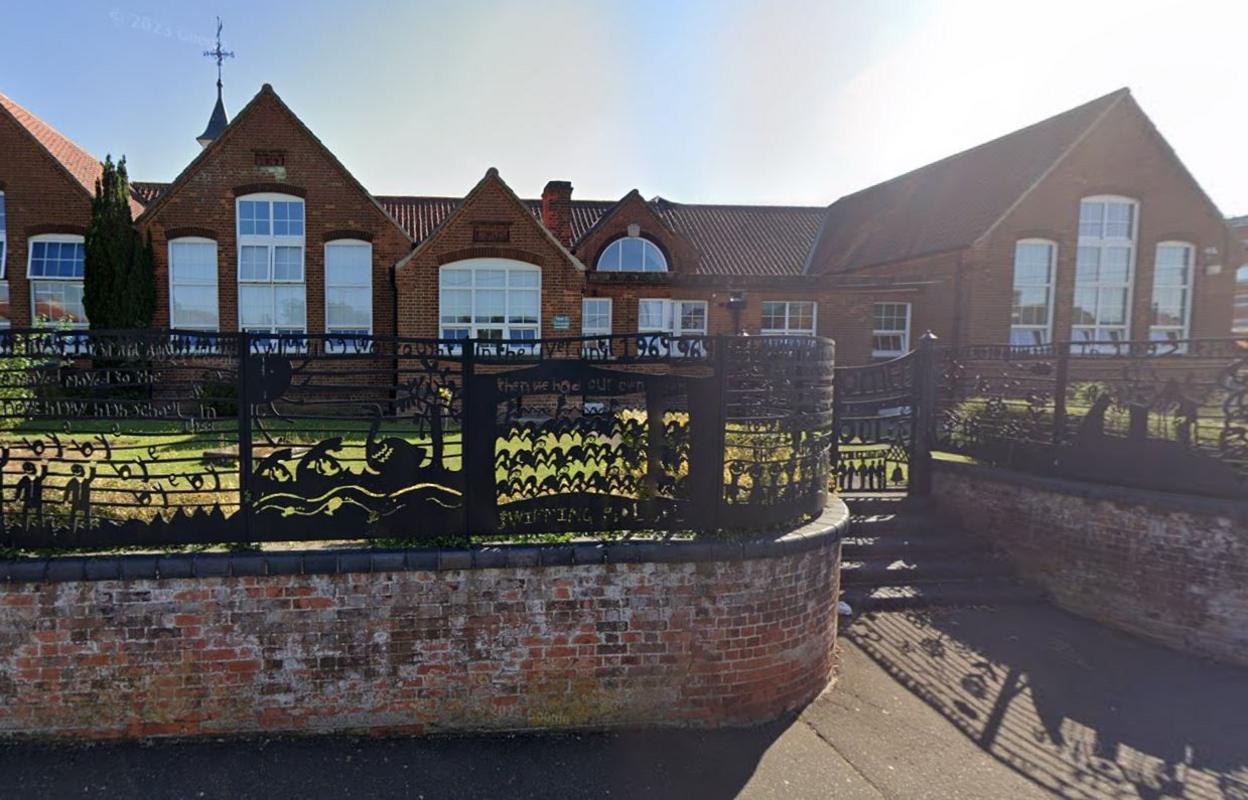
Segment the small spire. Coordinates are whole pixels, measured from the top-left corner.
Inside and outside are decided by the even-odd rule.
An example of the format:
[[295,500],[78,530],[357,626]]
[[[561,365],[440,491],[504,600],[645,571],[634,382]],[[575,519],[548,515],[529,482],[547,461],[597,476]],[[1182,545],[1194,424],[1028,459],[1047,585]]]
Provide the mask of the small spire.
[[222,50],[221,34],[223,26],[220,17],[217,17],[217,23],[216,44],[214,50],[204,51],[203,55],[215,59],[217,66],[217,100],[206,129],[197,139],[202,147],[206,147],[219,136],[229,123],[223,103],[222,65],[225,58],[232,58],[236,56],[233,51]]

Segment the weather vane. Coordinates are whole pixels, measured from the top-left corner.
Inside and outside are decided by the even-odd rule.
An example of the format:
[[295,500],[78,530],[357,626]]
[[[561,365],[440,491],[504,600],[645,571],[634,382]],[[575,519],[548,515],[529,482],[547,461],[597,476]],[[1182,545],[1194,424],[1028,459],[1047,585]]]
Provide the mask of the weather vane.
[[221,34],[223,26],[220,17],[217,17],[216,45],[213,50],[204,51],[203,55],[206,57],[211,57],[216,60],[218,72],[218,76],[217,85],[219,89],[222,87],[222,65],[225,58],[230,58],[235,57],[234,51],[225,51],[222,49]]

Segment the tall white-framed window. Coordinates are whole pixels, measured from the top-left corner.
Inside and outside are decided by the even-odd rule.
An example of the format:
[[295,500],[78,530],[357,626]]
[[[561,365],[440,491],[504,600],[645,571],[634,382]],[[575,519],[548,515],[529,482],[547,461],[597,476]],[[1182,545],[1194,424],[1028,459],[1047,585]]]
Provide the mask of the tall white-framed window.
[[7,229],[6,206],[6,199],[5,192],[0,191],[0,280],[7,280],[7,274],[6,270],[7,262]]
[[1049,344],[1052,338],[1054,291],[1057,245],[1051,241],[1040,239],[1023,239],[1015,243],[1011,314],[1010,344],[1021,346],[1039,346]]
[[218,253],[216,240],[199,237],[181,237],[169,241],[170,311],[170,324],[171,328],[214,332],[219,330],[218,285]]
[[[1136,239],[1138,224],[1138,204],[1129,198],[1110,196],[1098,196],[1082,199],[1080,207],[1072,334],[1072,343],[1084,343],[1084,351],[1113,350],[1113,344],[1130,338],[1130,310],[1134,275]],[[1112,343],[1099,347],[1089,344],[1096,342]]]
[[327,334],[346,337],[343,342],[328,341],[327,349],[337,348],[357,352],[363,339],[351,340],[350,337],[367,337],[373,333],[372,245],[367,241],[343,239],[328,242],[325,246],[325,330]]
[[763,301],[761,305],[761,321],[760,332],[764,335],[797,335],[814,336],[816,329],[816,304],[812,301]]
[[29,253],[27,275],[30,284],[32,320],[37,324],[48,323],[62,324],[72,328],[86,328],[88,323],[83,301],[83,281],[85,257],[84,239],[81,235],[45,234],[31,237],[28,244]]
[[640,236],[628,236],[613,241],[602,251],[596,263],[596,268],[601,271],[638,272],[668,272],[667,261],[661,250],[652,241]]
[[909,303],[884,302],[873,304],[872,341],[872,356],[876,358],[890,358],[903,355],[910,350],[910,329],[911,307]]
[[1190,333],[1195,257],[1195,247],[1190,243],[1175,241],[1168,241],[1157,244],[1154,267],[1152,299],[1150,309],[1150,340],[1172,342],[1188,339]]
[[612,331],[612,298],[582,298],[582,336],[609,336]]
[[1233,330],[1237,332],[1248,332],[1248,264],[1239,267],[1236,274],[1237,282],[1237,287],[1234,305]]
[[528,263],[497,258],[478,258],[454,262],[441,267],[439,279],[439,314],[441,339],[534,340],[539,339],[541,308],[541,268]]
[[240,196],[236,202],[238,240],[239,328],[244,331],[278,333],[305,333],[307,328],[306,311],[304,202],[300,198],[283,194],[264,193]]
[[0,190],[0,328],[9,327],[11,319],[10,312],[10,304],[9,285],[7,273],[7,234],[6,197],[4,192]]

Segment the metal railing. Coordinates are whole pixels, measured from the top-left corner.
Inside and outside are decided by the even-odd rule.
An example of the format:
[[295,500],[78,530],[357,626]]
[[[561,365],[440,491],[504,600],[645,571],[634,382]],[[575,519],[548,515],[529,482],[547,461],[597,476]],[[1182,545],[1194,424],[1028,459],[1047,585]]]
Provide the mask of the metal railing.
[[833,345],[811,337],[719,337],[649,334],[538,340],[442,340],[395,337],[177,331],[62,331],[37,329],[0,331],[0,546],[11,548],[98,548],[300,540],[500,536],[558,532],[760,530],[818,512],[826,496],[831,449]]

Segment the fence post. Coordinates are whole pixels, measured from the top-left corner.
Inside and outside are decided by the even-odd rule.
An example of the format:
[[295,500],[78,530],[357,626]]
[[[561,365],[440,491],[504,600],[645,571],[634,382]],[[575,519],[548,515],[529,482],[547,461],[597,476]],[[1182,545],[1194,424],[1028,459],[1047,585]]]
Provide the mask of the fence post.
[[1067,420],[1067,402],[1066,398],[1069,374],[1069,363],[1071,352],[1070,342],[1057,342],[1055,346],[1057,359],[1056,363],[1054,387],[1054,408],[1052,442],[1053,446],[1061,446],[1065,440]]
[[936,348],[939,339],[930,329],[920,339],[916,355],[915,378],[915,391],[914,440],[910,466],[909,482],[911,495],[928,496],[931,492],[931,452],[935,434],[936,404],[938,397]]
[[249,333],[245,330],[239,332],[237,341],[238,353],[238,387],[237,416],[239,459],[239,512],[242,516],[244,541],[252,541],[252,481],[253,463],[252,440],[252,410],[249,384],[252,377],[250,368],[251,358]]

